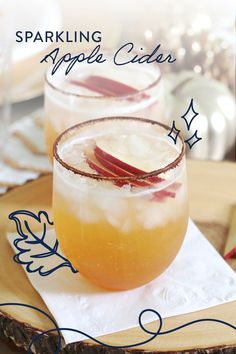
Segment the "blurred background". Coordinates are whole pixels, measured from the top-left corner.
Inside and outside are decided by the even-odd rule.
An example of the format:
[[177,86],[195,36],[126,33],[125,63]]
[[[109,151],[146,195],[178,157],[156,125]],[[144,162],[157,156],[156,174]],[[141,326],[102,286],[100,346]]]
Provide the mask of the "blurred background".
[[[90,31],[98,30],[102,32],[102,46],[109,48],[116,48],[129,41],[134,42],[137,52],[142,46],[149,54],[159,42],[164,53],[170,53],[178,59],[172,64],[160,64],[165,86],[166,111],[170,125],[185,112],[190,99],[194,98],[194,107],[198,114],[198,131],[203,140],[188,153],[190,158],[210,160],[236,160],[235,75],[235,5],[233,0],[201,0],[197,1],[187,0],[143,0],[138,2],[134,0],[126,0],[114,1],[76,0],[0,0],[0,136],[2,147],[7,143],[7,135],[12,124],[26,116],[30,116],[33,111],[43,107],[43,94],[45,65],[40,64],[40,59],[58,44],[36,42],[32,43],[15,43],[15,32],[29,30],[42,32],[47,30]],[[61,50],[78,52],[95,46],[93,42],[87,43],[68,43],[60,44]]]
[[[194,108],[199,113],[198,122],[199,135],[204,139],[189,153],[189,158],[221,161],[230,160],[236,162],[235,74],[235,2],[230,0],[122,0],[116,1],[104,0],[22,0],[0,0],[0,193],[5,193],[8,188],[24,183],[28,179],[37,178],[42,171],[42,164],[45,164],[43,151],[34,152],[28,149],[27,140],[31,134],[38,139],[43,139],[42,124],[37,122],[37,129],[29,121],[34,118],[36,123],[39,112],[42,117],[45,65],[40,65],[40,59],[57,45],[48,43],[15,43],[15,30],[43,31],[47,30],[90,31],[98,30],[102,32],[102,45],[107,48],[116,48],[129,41],[135,42],[136,50],[142,47],[149,52],[160,42],[164,53],[170,53],[178,59],[171,65],[161,65],[165,88],[166,111],[170,125],[184,113],[191,97],[194,98]],[[1,155],[4,147],[11,144],[13,138],[21,140],[21,158],[24,163],[18,165],[11,156],[11,145],[9,149],[9,157],[3,159]],[[88,44],[59,44],[63,52],[74,51],[81,51],[95,46],[92,42]],[[16,353],[15,349],[0,343],[1,353]],[[27,121],[26,127],[22,129],[23,121]],[[31,172],[32,160],[35,162]],[[43,172],[50,170],[48,166]],[[24,134],[27,129],[28,135]]]

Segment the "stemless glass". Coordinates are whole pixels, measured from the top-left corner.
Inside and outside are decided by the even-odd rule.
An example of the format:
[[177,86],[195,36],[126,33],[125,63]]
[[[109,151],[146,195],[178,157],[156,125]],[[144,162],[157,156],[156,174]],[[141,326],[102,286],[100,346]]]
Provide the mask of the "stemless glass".
[[182,244],[186,231],[188,219],[187,186],[185,160],[185,147],[182,138],[178,137],[176,145],[167,135],[168,127],[152,120],[129,117],[109,117],[92,120],[73,126],[61,134],[57,139],[54,146],[53,207],[55,229],[62,250],[80,272],[94,283],[109,289],[128,289],[140,286],[155,278],[167,268],[176,256]]
[[61,66],[52,76],[52,68],[49,69],[46,75],[45,92],[45,132],[46,142],[48,149],[48,154],[52,159],[52,150],[53,144],[58,135],[71,126],[84,121],[105,116],[128,116],[147,117],[156,120],[165,121],[164,108],[164,99],[162,78],[159,66],[154,64],[137,64],[125,65],[121,67],[116,66],[112,61],[112,53],[106,53],[107,62],[99,64],[97,63],[92,64],[80,63],[75,64],[73,68],[68,75],[64,75],[68,63]]

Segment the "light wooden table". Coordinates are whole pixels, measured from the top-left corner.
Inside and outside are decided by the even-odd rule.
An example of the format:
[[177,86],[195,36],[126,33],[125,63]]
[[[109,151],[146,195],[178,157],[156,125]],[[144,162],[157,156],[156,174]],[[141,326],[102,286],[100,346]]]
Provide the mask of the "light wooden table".
[[228,225],[231,215],[233,205],[236,205],[236,163],[226,162],[213,162],[193,161],[189,161],[188,164],[189,198],[190,204],[190,216],[195,220],[209,222],[216,222],[224,225]]
[[12,346],[9,346],[7,343],[0,341],[0,353],[3,354],[26,354],[26,352],[22,351],[20,351],[14,348],[12,344]]
[[[210,223],[226,230],[227,226],[230,221],[232,206],[236,204],[236,163],[221,162],[221,163],[197,161],[188,161],[189,192],[190,208],[190,215],[193,219],[202,223]],[[10,192],[6,195],[0,198],[0,209],[1,217],[4,218],[12,211],[15,206],[12,202],[12,196],[17,200],[20,198],[21,188],[19,188]],[[7,354],[19,353],[6,348],[5,344],[0,344],[0,353]],[[236,352],[236,338],[234,339],[227,336],[227,343],[235,344],[235,354]],[[32,183],[32,188],[27,189],[29,193],[33,191],[37,185],[37,181]],[[35,200],[42,198],[41,192],[36,190]],[[233,310],[232,319],[236,317],[236,305],[234,305]],[[227,306],[226,311],[231,317],[231,309]],[[213,228],[212,227],[213,239],[217,229]],[[231,264],[234,268],[236,265],[236,261],[232,261]],[[51,187],[49,186],[46,192],[47,193],[51,192]],[[24,286],[30,286],[27,281]],[[211,333],[212,339],[215,335],[215,333]],[[1,223],[7,222],[3,219]],[[187,341],[191,344],[191,339]],[[225,240],[219,240],[221,243]],[[162,341],[160,340],[160,345],[162,345]],[[1,200],[5,202],[1,204]],[[40,203],[36,206],[40,207]]]

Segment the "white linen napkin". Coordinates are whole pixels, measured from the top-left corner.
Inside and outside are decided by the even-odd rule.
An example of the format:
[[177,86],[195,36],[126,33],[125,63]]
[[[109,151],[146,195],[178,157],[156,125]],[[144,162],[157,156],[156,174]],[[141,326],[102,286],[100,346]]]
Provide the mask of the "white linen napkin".
[[[80,330],[94,337],[103,335],[138,326],[138,318],[141,311],[145,309],[153,309],[159,312],[163,318],[187,313],[200,310],[231,301],[236,300],[236,275],[223,259],[204,237],[191,220],[184,243],[177,257],[168,269],[160,276],[148,284],[137,289],[125,291],[108,291],[97,287],[88,281],[78,273],[73,273],[69,267],[63,267],[47,276],[41,276],[37,273],[26,273],[33,287],[37,290],[60,327],[68,327]],[[85,337],[79,334],[65,331],[63,334],[66,344],[86,339]],[[143,323],[147,323],[157,319],[153,314],[148,312]],[[12,241],[17,238],[15,234],[8,234],[8,239],[15,252],[16,250]],[[55,241],[55,231],[51,228],[46,236]],[[47,266],[52,267],[57,264],[50,264],[51,260],[46,260]]]

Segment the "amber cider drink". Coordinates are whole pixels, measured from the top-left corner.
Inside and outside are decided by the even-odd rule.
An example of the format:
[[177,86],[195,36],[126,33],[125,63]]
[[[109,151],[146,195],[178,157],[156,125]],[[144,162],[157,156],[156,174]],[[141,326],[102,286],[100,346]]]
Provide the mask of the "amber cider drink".
[[111,118],[97,119],[79,124],[65,131],[57,140],[54,147],[53,208],[55,229],[62,250],[81,274],[96,284],[107,289],[122,290],[141,286],[151,281],[163,272],[175,258],[183,242],[188,222],[188,203],[184,144],[180,136],[175,145],[168,135],[168,129],[160,123],[145,119],[122,117],[109,117]]
[[165,121],[163,83],[160,69],[158,65],[140,64],[117,66],[113,63],[111,53],[106,52],[106,62],[100,64],[96,63],[90,64],[84,63],[80,63],[74,66],[66,76],[65,74],[68,64],[61,65],[57,71],[52,75],[52,68],[49,68],[46,75],[45,88],[45,138],[48,151],[48,155],[52,158],[52,150],[53,144],[58,135],[68,128],[74,125],[84,121],[106,116],[132,116],[149,118],[157,120]]

